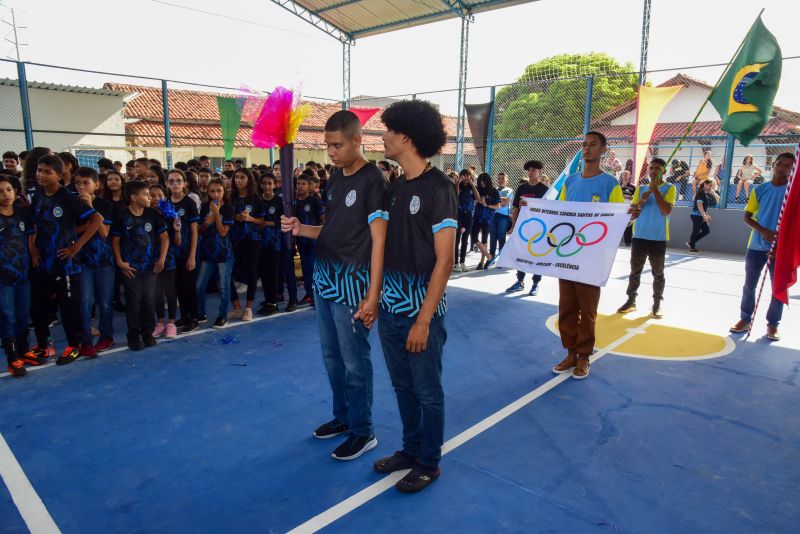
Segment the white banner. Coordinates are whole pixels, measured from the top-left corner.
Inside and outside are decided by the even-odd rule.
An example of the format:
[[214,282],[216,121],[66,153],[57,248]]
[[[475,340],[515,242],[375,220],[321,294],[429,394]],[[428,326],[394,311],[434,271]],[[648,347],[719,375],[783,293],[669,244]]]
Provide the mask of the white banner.
[[515,226],[504,247],[497,265],[540,275],[585,283],[604,287],[608,279],[621,238],[630,219],[627,203],[615,203],[567,202],[538,199],[527,199],[527,205],[521,207]]

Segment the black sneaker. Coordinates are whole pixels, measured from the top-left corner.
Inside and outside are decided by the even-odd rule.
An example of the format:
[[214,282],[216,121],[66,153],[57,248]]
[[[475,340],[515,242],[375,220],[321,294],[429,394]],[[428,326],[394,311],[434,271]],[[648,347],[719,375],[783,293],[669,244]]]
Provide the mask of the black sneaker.
[[629,298],[616,312],[620,314],[625,314],[630,313],[637,310],[636,306],[635,299]]
[[375,462],[373,465],[374,471],[381,473],[386,474],[407,469],[412,469],[417,459],[400,451],[396,451],[393,456],[383,458]]
[[80,357],[80,351],[79,347],[67,346],[64,350],[62,354],[56,361],[56,365],[65,365],[73,362]]
[[529,292],[529,296],[538,296],[539,288],[538,284],[533,284]]
[[350,429],[346,423],[342,423],[335,419],[322,425],[313,432],[313,436],[319,439],[329,439],[347,432]]
[[205,315],[198,315],[197,319],[196,319],[198,323],[203,323],[207,322],[207,316]]
[[139,351],[144,350],[145,346],[140,336],[128,336],[128,346],[131,351]]
[[350,433],[347,440],[334,450],[332,454],[332,458],[342,461],[346,461],[353,460],[376,447],[378,443],[374,435],[366,436],[358,436]]
[[228,321],[226,317],[219,316],[216,320],[212,326],[212,328],[216,329],[220,329],[225,327],[227,325]]
[[183,328],[187,324],[188,320],[183,318],[179,318],[181,319],[176,320],[174,324],[175,324],[176,328],[179,329]]
[[198,321],[194,319],[191,319],[186,321],[184,325],[180,330],[181,334],[192,332],[198,329],[199,327]]
[[258,314],[262,316],[269,316],[278,313],[278,307],[274,304],[266,304],[258,310]]
[[147,347],[152,347],[157,345],[157,341],[156,340],[152,335],[148,334],[144,334],[142,337],[144,346]]
[[284,310],[285,313],[293,312],[297,310],[298,304],[296,300],[292,299],[288,303]]

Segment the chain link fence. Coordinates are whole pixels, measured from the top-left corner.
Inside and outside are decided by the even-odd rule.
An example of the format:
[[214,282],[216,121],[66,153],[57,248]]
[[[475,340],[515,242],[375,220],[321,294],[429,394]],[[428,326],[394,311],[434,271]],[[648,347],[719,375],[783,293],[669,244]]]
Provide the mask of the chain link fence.
[[[225,158],[217,97],[254,97],[251,89],[213,86],[139,76],[72,69],[65,67],[0,60],[0,148],[20,152],[27,147],[25,116],[29,117],[29,131],[34,145],[73,153],[82,164],[94,165],[101,156],[124,162],[144,155],[169,164],[205,155],[220,169]],[[526,72],[518,83],[467,89],[466,103],[492,103],[492,118],[485,142],[476,148],[480,136],[473,138],[468,125],[463,143],[463,167],[474,166],[478,172],[505,173],[514,189],[525,178],[524,162],[534,159],[544,162],[546,176],[556,178],[580,148],[583,133],[590,129],[602,131],[609,139],[609,152],[602,167],[624,181],[628,173],[635,182],[645,174],[633,170],[638,72],[615,73],[611,65],[595,72],[555,65],[543,72]],[[751,187],[770,178],[772,164],[779,153],[792,150],[800,140],[800,112],[777,107],[763,134],[747,148],[733,142],[721,128],[720,118],[712,106],[706,106],[690,134],[675,153],[676,169],[668,168],[668,178],[679,187],[679,204],[691,204],[695,176],[709,174],[721,196],[721,207],[742,208]],[[648,81],[655,86],[682,85],[681,92],[665,107],[655,127],[650,146],[639,165],[656,157],[669,159],[725,66],[648,72]],[[456,165],[459,141],[457,137],[458,93],[457,89],[381,97],[357,96],[350,101],[350,107],[382,109],[401,99],[425,99],[435,104],[443,114],[448,137],[446,146],[432,161],[443,170],[460,170]],[[303,125],[296,146],[298,164],[327,161],[323,132],[325,119],[343,106],[341,100],[306,96],[315,111]],[[257,148],[250,142],[255,114],[245,111],[232,156],[249,164],[273,164],[278,152]],[[379,111],[364,126],[364,152],[371,161],[383,160],[382,127]],[[784,58],[783,73],[800,68],[799,58]],[[754,165],[742,167],[747,155]],[[728,157],[732,161],[730,172],[724,168]],[[20,76],[24,76],[24,90],[20,91]],[[165,85],[168,89],[166,100],[161,90]]]

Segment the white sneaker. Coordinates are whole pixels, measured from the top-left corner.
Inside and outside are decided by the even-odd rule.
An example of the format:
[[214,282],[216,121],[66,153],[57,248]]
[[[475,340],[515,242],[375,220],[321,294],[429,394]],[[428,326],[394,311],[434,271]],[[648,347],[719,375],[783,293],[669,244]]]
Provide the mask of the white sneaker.
[[253,318],[253,312],[251,308],[245,308],[242,314],[241,319],[243,321],[251,321]]
[[462,263],[459,265],[461,273],[462,272],[468,272],[468,270],[465,264],[463,263]]
[[241,309],[232,309],[228,312],[227,317],[227,319],[240,319],[241,321],[244,311],[244,310],[240,308]]

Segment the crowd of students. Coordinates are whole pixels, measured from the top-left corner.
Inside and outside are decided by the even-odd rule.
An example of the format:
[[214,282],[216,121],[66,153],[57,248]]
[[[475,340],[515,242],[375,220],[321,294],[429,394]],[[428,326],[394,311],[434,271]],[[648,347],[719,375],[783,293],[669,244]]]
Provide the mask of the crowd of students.
[[[4,305],[0,322],[3,348],[8,360],[9,372],[18,377],[26,374],[25,366],[38,366],[54,360],[59,365],[71,363],[81,356],[92,358],[114,346],[114,311],[126,311],[128,346],[134,351],[155,345],[158,337],[172,338],[193,331],[206,321],[206,293],[219,292],[220,301],[212,327],[222,328],[232,319],[251,321],[255,314],[272,315],[289,294],[283,311],[293,312],[300,304],[314,305],[312,284],[315,255],[314,242],[301,238],[290,247],[279,226],[284,210],[279,162],[246,169],[242,161],[225,161],[221,174],[212,170],[209,157],[177,163],[166,171],[156,159],[141,158],[128,162],[124,169],[122,163],[103,159],[97,162],[98,169],[80,166],[72,153],[53,153],[49,148],[37,147],[21,154],[3,153],[0,243],[0,292]],[[325,215],[325,188],[331,167],[309,162],[304,169],[296,169],[294,210],[305,224],[322,225]],[[60,314],[68,344],[58,356],[49,331]],[[294,263],[295,251],[299,251],[306,294],[299,300]],[[265,297],[259,309],[254,307],[259,280]],[[240,302],[236,281],[247,286],[244,302]],[[36,336],[32,347],[28,341],[29,316]]]
[[[543,198],[548,190],[541,161],[531,160],[523,166],[529,177],[513,194],[501,175],[495,188],[490,176],[466,169],[449,177],[428,162],[447,141],[440,113],[429,102],[405,101],[394,104],[383,112],[385,155],[401,165],[402,177],[390,163],[369,164],[361,152],[361,126],[356,115],[346,110],[335,113],[324,127],[328,154],[336,167],[328,181],[328,170],[312,162],[295,173],[291,215],[284,213],[280,167],[250,169],[229,160],[218,177],[205,157],[165,171],[157,161],[139,158],[124,173],[108,160],[99,162],[100,172],[79,165],[73,156],[38,147],[27,153],[20,173],[16,154],[5,153],[0,185],[0,332],[11,375],[25,376],[25,365],[41,365],[56,355],[49,333],[56,311],[60,313],[68,345],[55,362],[67,365],[82,356],[93,357],[112,346],[115,287],[124,286],[128,347],[137,351],[156,344],[156,337],[195,330],[206,318],[206,294],[213,283],[221,295],[214,327],[223,328],[229,319],[251,320],[259,278],[266,298],[258,314],[275,314],[287,288],[289,296],[286,312],[296,309],[295,247],[300,256],[306,303],[316,306],[322,354],[333,396],[333,418],[312,432],[319,439],[348,436],[331,454],[337,460],[353,460],[377,446],[372,419],[373,377],[368,330],[377,322],[381,346],[403,423],[403,448],[372,466],[380,473],[410,470],[396,485],[401,492],[418,492],[438,478],[443,440],[442,354],[446,339],[447,281],[454,267],[464,271],[464,257],[470,237],[482,256],[479,268],[490,267],[527,198]],[[634,312],[644,264],[649,260],[654,278],[652,317],[660,318],[665,285],[664,267],[670,215],[678,195],[676,186],[664,179],[667,163],[657,157],[649,163],[647,183],[629,187],[600,168],[608,144],[602,132],[588,132],[582,142],[583,170],[565,178],[558,199],[576,202],[629,202],[633,220],[631,266],[626,302],[617,312]],[[742,333],[751,327],[758,276],[771,257],[777,220],[794,154],[777,156],[772,180],[751,191],[744,222],[754,230],[748,245],[740,320],[729,330]],[[601,288],[563,279],[559,281],[559,333],[567,355],[551,370],[581,379],[588,378]],[[773,298],[767,314],[767,337],[777,341],[782,305]],[[235,280],[247,286],[244,305],[239,300]],[[95,344],[91,320],[96,307],[99,338]],[[523,289],[525,274],[520,272],[510,292]],[[35,346],[29,348],[29,315],[35,332]],[[705,219],[708,205],[695,206]],[[542,277],[534,276],[533,295]]]

